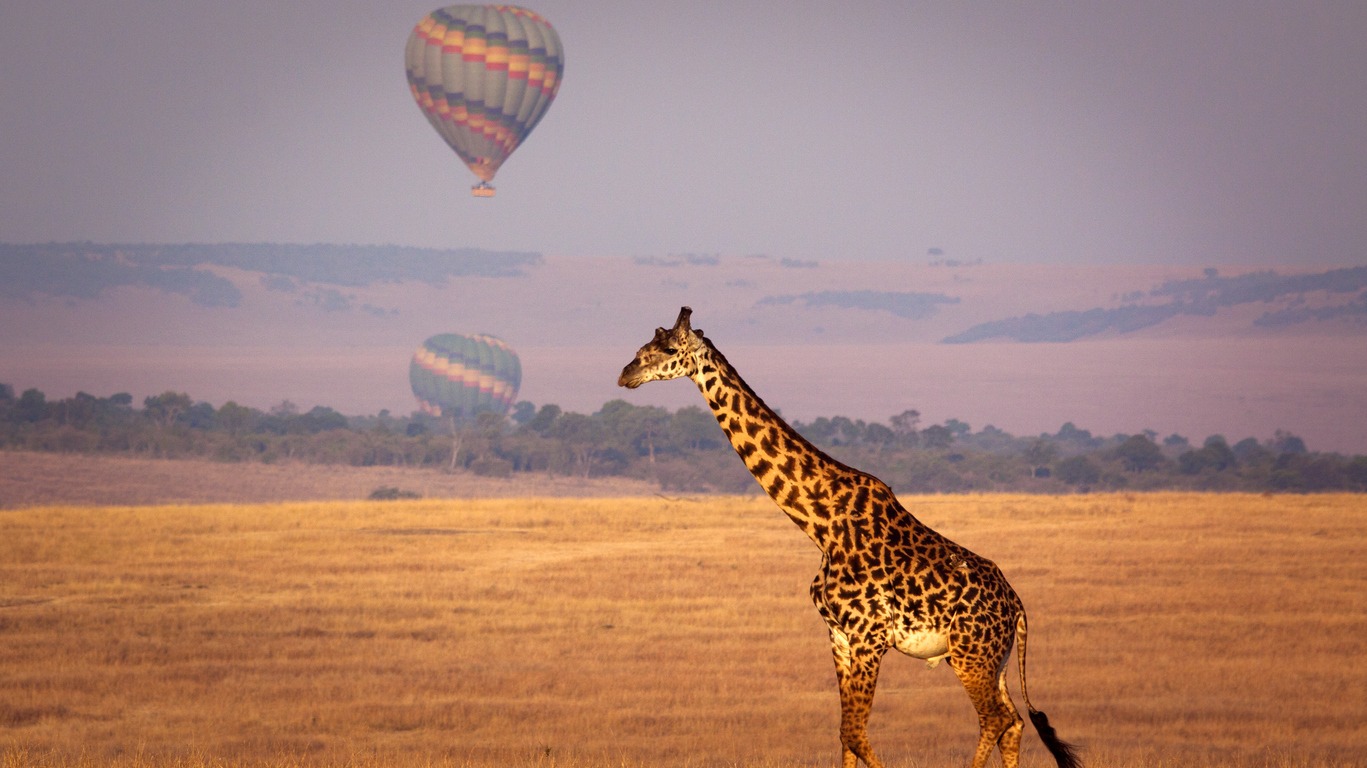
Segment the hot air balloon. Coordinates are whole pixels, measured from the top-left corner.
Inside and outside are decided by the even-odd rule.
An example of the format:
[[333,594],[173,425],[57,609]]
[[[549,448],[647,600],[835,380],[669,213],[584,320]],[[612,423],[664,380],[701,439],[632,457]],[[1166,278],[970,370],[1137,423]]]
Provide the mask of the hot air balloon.
[[434,416],[445,416],[462,423],[471,423],[482,413],[506,414],[516,399],[521,379],[521,368],[518,356],[504,341],[489,335],[466,336],[448,333],[429,337],[414,353],[409,370],[411,388],[422,410]]
[[495,193],[490,183],[504,161],[521,144],[544,115],[559,90],[563,69],[563,52],[558,35],[546,20],[532,11],[509,5],[454,5],[434,10],[420,21],[408,39],[405,54],[407,76],[413,97],[431,124],[481,181],[471,189],[475,197],[491,197]]

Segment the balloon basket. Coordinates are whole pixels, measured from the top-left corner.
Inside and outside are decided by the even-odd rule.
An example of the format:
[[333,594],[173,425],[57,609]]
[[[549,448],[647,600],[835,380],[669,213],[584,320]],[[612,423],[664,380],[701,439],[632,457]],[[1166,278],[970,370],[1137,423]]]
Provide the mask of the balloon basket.
[[495,196],[495,188],[482,181],[480,184],[476,185],[471,188],[472,196],[479,198],[489,198]]

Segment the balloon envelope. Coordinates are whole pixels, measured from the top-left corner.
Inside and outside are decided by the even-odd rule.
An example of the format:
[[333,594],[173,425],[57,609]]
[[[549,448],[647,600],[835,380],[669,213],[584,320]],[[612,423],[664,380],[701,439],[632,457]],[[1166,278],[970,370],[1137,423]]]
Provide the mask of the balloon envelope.
[[486,335],[439,334],[428,339],[416,350],[410,364],[410,384],[421,409],[434,416],[452,416],[463,422],[472,422],[482,413],[506,414],[516,398],[521,378],[520,362],[515,352],[502,340]]
[[508,5],[454,5],[434,10],[419,22],[408,39],[405,54],[407,76],[414,99],[437,131],[481,181],[475,190],[486,189],[503,162],[518,147],[544,115],[559,89],[563,67],[563,53],[559,36],[546,20],[530,10]]

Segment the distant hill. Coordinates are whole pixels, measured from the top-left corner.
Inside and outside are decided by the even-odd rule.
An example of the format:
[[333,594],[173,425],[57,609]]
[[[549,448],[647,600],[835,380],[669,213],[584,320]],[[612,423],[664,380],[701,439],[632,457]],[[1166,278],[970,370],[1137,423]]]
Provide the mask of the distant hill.
[[827,290],[796,295],[790,294],[764,297],[757,302],[757,306],[770,305],[784,305],[798,303],[806,307],[831,307],[885,312],[899,318],[910,319],[924,319],[933,316],[937,310],[937,304],[957,304],[960,299],[938,293],[924,293],[864,290],[838,291]]
[[[1265,311],[1244,323],[1270,330],[1323,320],[1367,324],[1367,267],[1342,268],[1304,274],[1258,271],[1226,276],[1210,268],[1200,278],[1167,278],[1146,291],[1141,283],[1110,294],[1110,302],[1083,310],[1057,306],[1080,297],[1093,277],[1079,272],[1072,283],[1019,278],[1053,269],[935,262],[929,265],[852,262],[796,262],[764,256],[731,257],[714,254],[579,260],[567,275],[536,252],[332,244],[248,243],[194,244],[111,244],[107,243],[0,244],[0,299],[64,298],[95,299],[116,288],[142,288],[184,297],[201,308],[237,308],[249,303],[248,294],[264,289],[331,313],[354,310],[377,317],[396,314],[396,307],[372,296],[388,285],[443,287],[461,278],[525,278],[538,273],[537,281],[490,289],[494,307],[517,300],[548,308],[565,302],[599,304],[606,279],[630,276],[649,286],[652,272],[669,273],[651,294],[701,304],[713,297],[754,330],[807,330],[805,335],[869,340],[869,334],[959,344],[996,340],[1024,342],[1068,342],[1104,334],[1126,336],[1177,318],[1211,318],[1228,308],[1262,304]],[[610,298],[622,311],[643,297],[614,296]],[[1003,318],[992,314],[1014,310],[1020,313]]]
[[[1367,323],[1367,266],[1300,275],[1281,275],[1272,270],[1224,278],[1209,269],[1203,279],[1169,281],[1145,294],[1137,293],[1128,296],[1131,302],[1118,307],[1033,314],[978,324],[965,331],[945,338],[944,343],[957,344],[1002,338],[1024,342],[1067,342],[1107,332],[1127,333],[1147,328],[1182,315],[1213,316],[1221,309],[1245,304],[1282,302],[1282,306],[1265,312],[1253,321],[1259,327],[1284,327],[1313,320],[1347,319]],[[1136,303],[1143,298],[1165,300],[1160,303]]]
[[445,250],[392,246],[255,243],[149,245],[77,243],[0,244],[0,297],[22,298],[38,294],[77,298],[92,298],[113,287],[143,286],[186,296],[197,305],[235,307],[242,302],[243,292],[229,279],[213,272],[213,266],[263,273],[271,287],[288,290],[296,280],[348,287],[361,287],[386,282],[414,281],[437,285],[459,276],[516,277],[544,259],[540,253],[489,251],[471,248]]

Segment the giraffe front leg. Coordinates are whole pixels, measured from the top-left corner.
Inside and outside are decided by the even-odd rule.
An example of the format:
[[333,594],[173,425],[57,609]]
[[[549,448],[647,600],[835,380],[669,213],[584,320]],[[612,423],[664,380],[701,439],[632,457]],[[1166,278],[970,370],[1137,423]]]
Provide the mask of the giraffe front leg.
[[875,754],[866,734],[883,650],[870,645],[852,642],[839,630],[831,628],[832,647],[839,687],[841,707],[840,737],[842,745],[842,768],[856,768],[860,759],[870,768],[883,768]]

